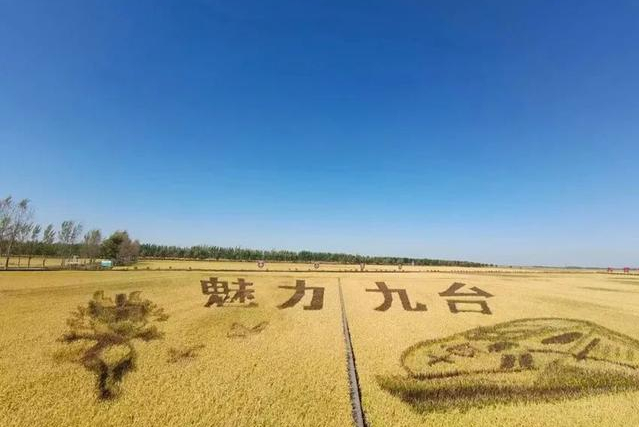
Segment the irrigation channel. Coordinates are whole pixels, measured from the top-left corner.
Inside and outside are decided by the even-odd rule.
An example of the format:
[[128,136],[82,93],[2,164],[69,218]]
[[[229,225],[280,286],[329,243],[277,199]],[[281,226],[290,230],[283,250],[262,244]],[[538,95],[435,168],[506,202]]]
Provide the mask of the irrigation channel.
[[365,427],[367,426],[362,408],[361,393],[352,344],[348,323],[340,279],[338,277],[338,283],[342,318],[343,332],[345,341],[347,364],[350,385],[352,413],[356,427]]

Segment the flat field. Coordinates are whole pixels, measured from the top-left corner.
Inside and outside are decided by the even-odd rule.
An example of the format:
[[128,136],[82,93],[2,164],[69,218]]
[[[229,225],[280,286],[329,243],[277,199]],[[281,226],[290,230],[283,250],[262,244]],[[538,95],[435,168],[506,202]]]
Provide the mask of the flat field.
[[[346,272],[356,272],[360,271],[360,265],[322,262],[314,263],[266,261],[260,268],[256,262],[252,261],[198,260],[184,260],[180,259],[176,260],[160,259],[143,259],[136,264],[137,269],[186,269],[190,268],[200,270],[204,269],[219,270],[271,271],[298,272],[325,272],[329,271]],[[365,265],[365,271],[400,271],[400,267],[396,265]],[[417,271],[426,267],[413,266],[409,265],[401,265],[401,271]]]
[[[116,269],[130,270],[136,268],[140,270],[165,270],[169,269],[178,270],[204,270],[221,271],[225,270],[236,271],[287,272],[362,272],[360,265],[326,262],[315,263],[267,261],[260,267],[255,261],[206,260],[168,259],[157,259],[145,258],[136,263],[134,267],[116,267]],[[363,272],[413,272],[449,272],[510,273],[514,272],[518,273],[529,272],[533,273],[546,272],[565,273],[571,270],[552,268],[537,269],[533,268],[509,267],[492,267],[488,268],[480,267],[436,266],[425,266],[405,264],[401,265],[383,264],[365,264]],[[584,269],[582,270],[572,270],[576,272],[602,272],[604,270]]]
[[243,263],[235,263],[236,272],[168,271],[145,270],[105,271],[0,272],[0,426],[13,426],[331,426],[354,426],[352,401],[341,310],[345,311],[349,326],[365,423],[369,426],[639,426],[639,276],[580,272],[451,270],[436,272],[242,272]]

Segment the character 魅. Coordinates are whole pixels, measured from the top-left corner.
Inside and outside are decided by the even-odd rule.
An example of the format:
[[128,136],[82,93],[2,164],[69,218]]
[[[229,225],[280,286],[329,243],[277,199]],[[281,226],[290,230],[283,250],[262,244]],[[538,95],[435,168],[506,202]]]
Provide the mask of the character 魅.
[[383,388],[411,405],[418,411],[442,410],[516,401],[571,399],[590,394],[612,393],[629,390],[639,390],[639,341],[588,321],[568,319],[540,318],[524,319],[473,329],[441,339],[419,342],[403,352],[401,362],[407,376],[378,376],[378,382]]

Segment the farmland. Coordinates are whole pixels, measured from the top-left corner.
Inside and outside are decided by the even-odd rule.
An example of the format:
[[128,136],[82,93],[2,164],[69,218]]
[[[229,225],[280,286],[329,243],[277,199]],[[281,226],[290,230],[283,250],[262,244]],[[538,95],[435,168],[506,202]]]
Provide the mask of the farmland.
[[[265,261],[261,268],[255,261],[196,260],[180,259],[162,259],[142,258],[132,267],[117,267],[116,269],[130,270],[134,269],[165,270],[186,270],[190,268],[194,270],[228,271],[255,271],[266,272],[270,271],[283,272],[361,272],[361,266],[357,264],[349,264],[325,262],[310,263],[294,262]],[[556,268],[545,268],[541,270],[532,268],[510,267],[488,267],[436,266],[425,266],[405,264],[401,265],[381,264],[364,264],[364,272],[440,272],[513,273],[521,274],[527,272],[538,273],[542,271],[560,273],[575,271]],[[587,272],[604,271],[595,269],[579,269],[578,272]],[[58,266],[61,260],[57,260]],[[50,262],[54,265],[54,261]]]
[[[0,396],[0,426],[188,425],[200,426],[349,426],[353,421],[339,293],[341,287],[355,359],[365,421],[368,426],[494,426],[608,426],[639,425],[639,276],[580,271],[438,268],[436,273],[405,266],[402,273],[393,266],[368,266],[364,273],[353,265],[267,264],[258,272],[254,263],[224,263],[189,261],[144,261],[127,271],[0,272]],[[211,289],[223,282],[235,290],[243,283],[247,292],[237,299],[222,301]],[[294,298],[300,288],[306,291],[299,301]],[[385,289],[393,296],[387,305]]]
[[333,2],[276,1],[2,1],[0,4],[0,427],[639,427],[639,189],[637,185],[639,93],[639,2],[423,1]]

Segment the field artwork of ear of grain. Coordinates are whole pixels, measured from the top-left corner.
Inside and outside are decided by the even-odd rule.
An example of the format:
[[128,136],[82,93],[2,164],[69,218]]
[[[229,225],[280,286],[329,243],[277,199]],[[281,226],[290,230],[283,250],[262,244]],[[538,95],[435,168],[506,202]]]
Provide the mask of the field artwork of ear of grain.
[[343,267],[350,271],[290,265],[258,272],[229,261],[222,271],[197,271],[196,261],[182,269],[177,261],[172,271],[155,269],[155,265],[127,271],[84,271],[0,272],[0,426],[36,426],[356,426],[631,426],[639,426],[639,276],[589,271],[500,270],[410,269],[394,272],[390,269]]

